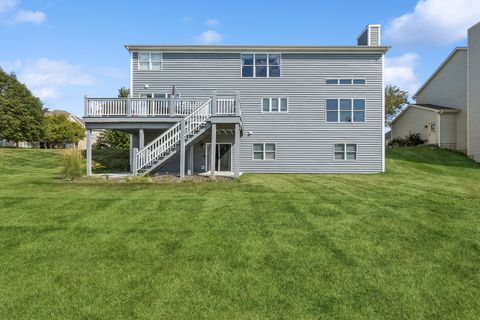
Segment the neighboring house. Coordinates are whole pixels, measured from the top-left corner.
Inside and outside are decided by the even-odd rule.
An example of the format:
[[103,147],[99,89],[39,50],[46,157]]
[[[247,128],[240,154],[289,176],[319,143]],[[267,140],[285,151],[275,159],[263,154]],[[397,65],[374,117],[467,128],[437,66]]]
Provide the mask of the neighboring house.
[[384,172],[384,55],[388,48],[380,45],[380,25],[368,25],[358,38],[358,45],[344,46],[307,46],[191,45],[125,45],[130,54],[131,81],[130,86],[131,98],[85,98],[85,122],[87,130],[87,174],[91,174],[91,129],[117,129],[131,134],[131,166],[133,174],[144,174],[164,171],[179,172],[182,178],[186,173],[230,174],[237,177],[242,172],[273,173]]
[[[46,115],[54,115],[61,114],[66,115],[68,120],[72,122],[76,123],[85,128],[85,124],[82,118],[76,115],[66,111],[62,110],[51,110],[53,111],[48,111],[47,110]],[[68,148],[76,148],[84,150],[86,149],[86,136],[85,138],[76,143],[68,143],[63,147]],[[97,141],[99,133],[98,131],[94,131],[93,133],[92,131],[92,143],[95,143]]]
[[480,129],[478,125],[480,118],[480,22],[468,30],[468,47],[459,47],[454,50],[426,82],[420,88],[413,97],[417,103],[408,106],[394,119],[391,125],[392,131],[392,138],[403,137],[411,133],[418,133],[429,143],[466,153],[476,161],[480,162]]

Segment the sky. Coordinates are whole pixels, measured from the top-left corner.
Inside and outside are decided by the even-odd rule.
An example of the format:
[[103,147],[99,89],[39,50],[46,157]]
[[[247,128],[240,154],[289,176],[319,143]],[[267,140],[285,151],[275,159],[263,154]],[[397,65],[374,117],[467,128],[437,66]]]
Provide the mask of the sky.
[[198,1],[182,0],[170,1],[124,1],[0,0],[0,67],[8,72],[14,72],[49,109],[63,109],[82,116],[84,95],[95,97],[116,97],[118,87],[129,86],[129,55],[123,44],[229,44],[354,45],[358,35],[368,23],[382,24],[382,44],[392,46],[386,57],[385,75],[387,84],[398,85],[412,95],[456,46],[466,46],[467,28],[480,21],[480,0],[412,0],[390,1],[382,0],[344,1],[269,1]]

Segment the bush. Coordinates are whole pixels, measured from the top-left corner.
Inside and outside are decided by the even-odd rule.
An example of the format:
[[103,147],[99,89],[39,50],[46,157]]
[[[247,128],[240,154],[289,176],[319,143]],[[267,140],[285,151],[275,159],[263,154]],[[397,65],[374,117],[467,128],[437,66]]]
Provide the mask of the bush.
[[77,178],[82,176],[84,171],[83,160],[82,154],[80,150],[76,149],[67,149],[62,151],[63,169],[63,173],[66,178],[73,179]]
[[398,147],[415,146],[420,145],[425,143],[425,140],[421,139],[420,134],[418,133],[410,133],[409,135],[403,138],[399,137],[397,137],[391,140],[388,145],[391,147]]

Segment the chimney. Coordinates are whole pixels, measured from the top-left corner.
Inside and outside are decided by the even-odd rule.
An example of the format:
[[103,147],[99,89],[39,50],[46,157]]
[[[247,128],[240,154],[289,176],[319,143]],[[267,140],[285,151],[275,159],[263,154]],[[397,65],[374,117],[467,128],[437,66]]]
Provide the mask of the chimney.
[[381,45],[380,36],[381,30],[381,26],[378,24],[369,24],[371,25],[367,25],[360,35],[358,36],[357,41],[357,45],[362,46],[379,46]]

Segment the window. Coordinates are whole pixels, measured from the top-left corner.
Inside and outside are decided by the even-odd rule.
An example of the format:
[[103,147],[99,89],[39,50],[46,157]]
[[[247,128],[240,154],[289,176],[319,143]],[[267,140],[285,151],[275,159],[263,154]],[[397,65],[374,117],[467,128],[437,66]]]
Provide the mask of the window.
[[241,54],[242,68],[242,77],[260,77],[258,78],[267,77],[280,77],[281,55],[279,54],[260,54]]
[[335,144],[334,149],[334,159],[337,160],[356,160],[357,158],[357,145],[355,144]]
[[150,52],[146,53],[141,51],[138,55],[138,59],[139,63],[138,68],[141,71],[157,71],[161,70],[162,66],[162,54],[160,53],[156,53]]
[[276,144],[272,143],[256,143],[258,144],[253,144],[253,159],[256,160],[275,160],[276,158]]
[[326,84],[329,85],[339,85],[337,84],[344,85],[353,85],[351,84],[357,85],[362,84],[366,84],[366,80],[364,79],[337,79],[333,78],[331,79],[326,79]]
[[287,98],[262,98],[262,112],[288,112],[288,102]]
[[326,99],[326,122],[365,122],[365,99]]
[[167,94],[165,93],[162,94],[158,93],[149,93],[145,94],[140,94],[140,98],[151,98],[160,99],[167,98]]

